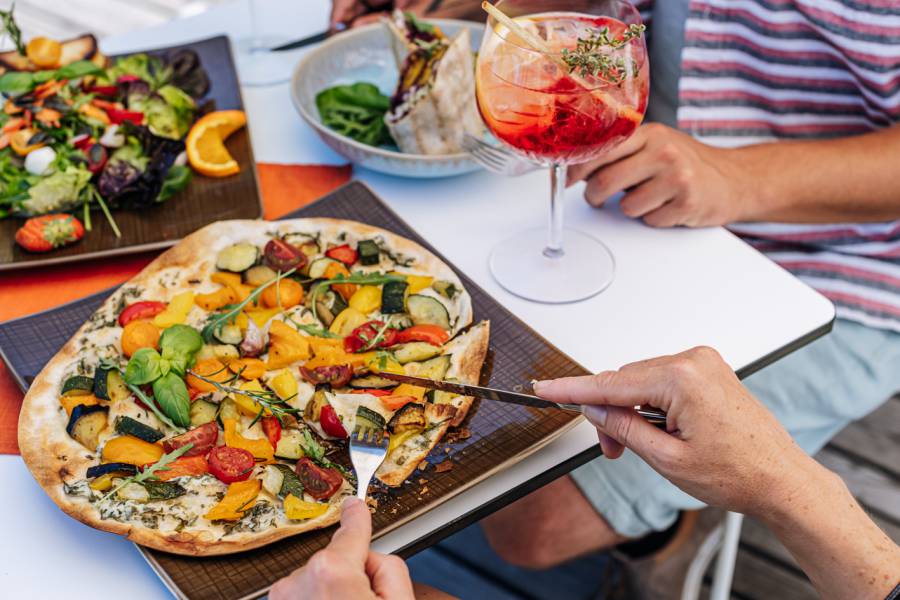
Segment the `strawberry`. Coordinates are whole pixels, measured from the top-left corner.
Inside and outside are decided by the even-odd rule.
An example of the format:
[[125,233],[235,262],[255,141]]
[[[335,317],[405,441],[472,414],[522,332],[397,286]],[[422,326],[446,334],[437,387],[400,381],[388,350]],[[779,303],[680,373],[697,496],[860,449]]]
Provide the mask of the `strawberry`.
[[32,252],[46,252],[54,249],[80,240],[84,234],[84,228],[81,222],[73,216],[68,214],[50,214],[28,219],[25,223],[15,234],[15,241],[26,250]]

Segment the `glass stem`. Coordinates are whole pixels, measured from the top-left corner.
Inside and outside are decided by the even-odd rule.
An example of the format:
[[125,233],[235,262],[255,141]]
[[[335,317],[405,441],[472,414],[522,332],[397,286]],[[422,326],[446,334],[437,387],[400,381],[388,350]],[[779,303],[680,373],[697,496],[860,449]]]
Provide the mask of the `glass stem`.
[[562,243],[564,210],[563,203],[566,186],[566,165],[554,163],[550,168],[551,180],[551,210],[547,241],[547,245],[543,251],[544,256],[551,258],[558,258],[563,256],[564,252]]

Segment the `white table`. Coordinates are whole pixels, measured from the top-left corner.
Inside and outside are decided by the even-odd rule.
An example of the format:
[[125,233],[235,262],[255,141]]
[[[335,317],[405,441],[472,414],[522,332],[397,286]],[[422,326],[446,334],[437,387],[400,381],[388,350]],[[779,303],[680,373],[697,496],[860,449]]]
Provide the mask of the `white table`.
[[[580,304],[557,306],[530,303],[507,294],[490,278],[486,259],[490,246],[514,232],[544,223],[548,206],[548,176],[542,172],[511,180],[485,173],[431,182],[397,179],[362,170],[355,173],[439,250],[514,313],[581,364],[597,372],[636,360],[705,344],[715,347],[736,370],[745,369],[829,325],[834,315],[832,304],[722,229],[657,231],[623,218],[617,209],[593,210],[580,200],[581,187],[569,190],[567,221],[603,239],[617,256],[618,273],[610,289]],[[168,597],[168,591],[129,541],[85,527],[61,513],[33,480],[18,456],[1,456],[0,481],[6,493],[0,494],[0,586],[5,596],[92,598],[123,589],[132,600]],[[596,445],[594,430],[584,422],[540,452],[376,541],[373,547],[382,552],[396,551],[480,508],[502,494]],[[294,112],[286,85],[244,91],[255,155],[262,162],[339,164],[345,162],[317,139]],[[178,43],[222,33],[241,34],[247,30],[246,5],[241,2],[212,10],[204,15],[102,41],[103,51],[112,53]],[[327,23],[328,0],[273,0],[262,3],[264,28],[295,38],[321,31]],[[283,54],[287,69],[296,62],[304,50]]]

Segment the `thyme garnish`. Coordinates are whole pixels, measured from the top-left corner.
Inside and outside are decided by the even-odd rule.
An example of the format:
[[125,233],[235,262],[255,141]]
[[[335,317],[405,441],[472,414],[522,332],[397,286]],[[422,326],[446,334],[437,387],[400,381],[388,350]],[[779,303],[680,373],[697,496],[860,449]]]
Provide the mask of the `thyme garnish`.
[[591,34],[586,37],[577,39],[576,50],[562,49],[562,59],[571,73],[578,71],[582,77],[597,76],[616,85],[620,84],[638,69],[636,62],[632,60],[630,70],[624,57],[611,55],[609,51],[619,49],[634,39],[641,37],[646,28],[643,24],[631,24],[619,39],[611,37],[608,26],[593,30]]
[[194,446],[191,442],[173,451],[164,455],[155,463],[147,467],[136,475],[126,478],[118,485],[100,499],[101,502],[109,498],[130,483],[137,483],[141,484],[145,482],[154,481],[158,480],[157,471],[162,471],[171,469],[168,465],[187,452]]

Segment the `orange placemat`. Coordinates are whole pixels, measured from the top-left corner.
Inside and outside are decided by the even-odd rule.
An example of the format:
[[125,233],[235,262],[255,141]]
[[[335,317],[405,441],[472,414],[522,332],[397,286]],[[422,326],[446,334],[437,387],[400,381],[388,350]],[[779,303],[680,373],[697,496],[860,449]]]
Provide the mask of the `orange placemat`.
[[[137,273],[158,254],[154,252],[83,263],[50,267],[10,273],[0,275],[0,322],[54,307],[86,296],[122,283]],[[263,201],[265,219],[275,219],[317,199],[350,180],[352,173],[352,166],[295,165],[258,163],[257,170]],[[9,374],[5,365],[0,360],[0,454],[18,454],[16,427],[22,394]]]

